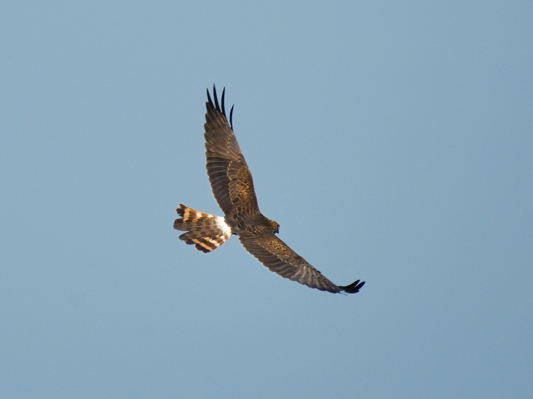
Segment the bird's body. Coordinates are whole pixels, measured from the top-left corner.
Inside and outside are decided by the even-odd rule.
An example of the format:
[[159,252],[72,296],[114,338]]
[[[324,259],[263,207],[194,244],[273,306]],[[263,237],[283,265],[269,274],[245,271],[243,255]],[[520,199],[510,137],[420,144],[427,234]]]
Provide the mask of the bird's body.
[[245,249],[271,270],[284,277],[316,289],[337,293],[338,292],[356,293],[365,284],[359,280],[347,286],[337,286],[325,277],[275,235],[279,232],[279,224],[263,215],[260,211],[255,193],[252,176],[235,137],[232,126],[232,107],[229,124],[226,116],[223,91],[220,105],[214,88],[213,87],[214,104],[208,91],[208,97],[205,127],[206,168],[214,196],[225,216],[221,217],[200,212],[180,204],[176,211],[181,218],[174,221],[174,229],[187,231],[179,237],[188,244],[194,244],[201,252],[210,252],[222,245],[232,234],[237,235]]

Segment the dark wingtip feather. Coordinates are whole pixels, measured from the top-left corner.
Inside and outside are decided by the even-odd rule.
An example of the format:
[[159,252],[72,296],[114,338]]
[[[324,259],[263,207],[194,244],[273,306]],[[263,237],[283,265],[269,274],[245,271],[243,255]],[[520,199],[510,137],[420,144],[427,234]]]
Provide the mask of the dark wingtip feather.
[[213,85],[213,94],[215,102],[215,107],[219,112],[220,110],[220,106],[218,100],[218,98],[215,85]]
[[[216,90],[216,86],[213,84],[213,92],[214,102],[210,94],[209,89],[205,90],[207,91],[208,102],[205,104],[209,107],[210,106],[223,114],[227,121],[227,118],[225,108],[225,87],[223,90],[220,103],[219,102]],[[229,117],[230,126],[233,130],[233,124],[232,120],[233,110],[234,106],[231,107],[230,114],[230,119]]]
[[214,107],[212,99],[210,95],[209,89],[206,89],[208,100],[208,104],[209,104]]
[[221,98],[221,102],[222,112],[226,118],[225,105],[225,88],[224,86]]
[[359,292],[360,289],[364,286],[365,282],[360,282],[360,280],[358,280],[353,283],[349,285],[345,286],[339,286],[344,292],[352,294],[355,293]]

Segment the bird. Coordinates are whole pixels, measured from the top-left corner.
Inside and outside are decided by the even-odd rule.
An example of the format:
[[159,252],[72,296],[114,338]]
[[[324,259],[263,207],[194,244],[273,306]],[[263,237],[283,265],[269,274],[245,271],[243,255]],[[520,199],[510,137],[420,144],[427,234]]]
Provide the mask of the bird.
[[225,87],[219,103],[215,85],[213,85],[213,99],[208,88],[204,129],[206,164],[207,173],[214,197],[224,214],[223,217],[198,211],[180,203],[176,211],[180,218],[176,219],[173,224],[174,229],[186,232],[179,236],[179,239],[205,253],[209,253],[219,247],[233,235],[237,235],[244,248],[268,269],[283,277],[311,288],[334,293],[358,293],[365,283],[358,280],[346,286],[336,285],[294,251],[277,236],[280,224],[266,217],[260,212],[251,173],[235,136],[233,128],[233,105],[230,111],[228,121],[225,108]]

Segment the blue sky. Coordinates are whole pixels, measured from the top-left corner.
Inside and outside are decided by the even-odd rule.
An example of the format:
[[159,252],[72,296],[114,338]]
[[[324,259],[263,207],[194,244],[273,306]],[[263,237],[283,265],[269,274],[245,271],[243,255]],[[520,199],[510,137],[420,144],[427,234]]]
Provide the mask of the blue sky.
[[[146,2],[132,1],[59,2],[9,1],[0,4],[0,320],[0,397],[5,398],[237,398],[321,398],[334,396],[376,398],[529,398],[532,391],[533,280],[533,5],[529,2],[302,2]],[[236,135],[251,169],[262,213],[281,224],[280,237],[338,285],[366,279],[366,286],[355,296],[332,295],[304,287],[271,273],[243,250],[235,236],[211,254],[203,254],[179,241],[172,227],[177,203],[220,215],[206,176],[203,141],[206,90],[214,84],[226,90],[227,105],[236,104],[233,118]]]

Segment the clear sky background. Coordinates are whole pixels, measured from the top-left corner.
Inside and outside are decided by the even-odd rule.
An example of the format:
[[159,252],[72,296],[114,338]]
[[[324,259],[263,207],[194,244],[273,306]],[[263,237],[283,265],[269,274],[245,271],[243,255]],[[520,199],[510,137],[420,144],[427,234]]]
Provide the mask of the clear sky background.
[[[530,398],[533,388],[533,5],[530,1],[401,1],[283,1],[109,1],[71,2],[3,1],[0,11],[0,398]],[[203,134],[206,88],[226,86],[226,104],[235,104],[234,129],[252,172],[262,212],[281,224],[280,237],[338,285],[366,279],[366,285],[356,296],[333,295],[304,287],[271,273],[245,252],[235,237],[209,255],[183,244],[172,227],[177,203],[220,215],[205,173]]]

